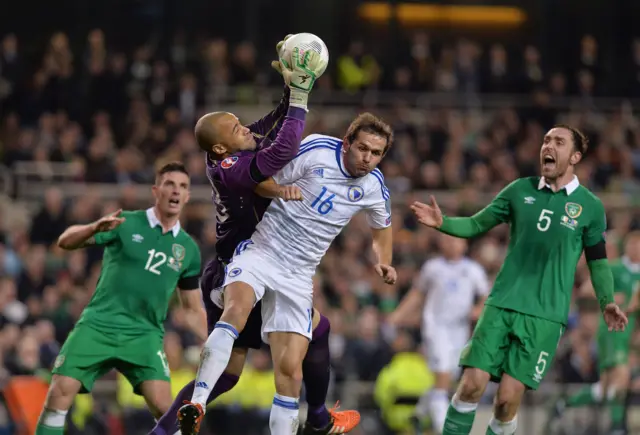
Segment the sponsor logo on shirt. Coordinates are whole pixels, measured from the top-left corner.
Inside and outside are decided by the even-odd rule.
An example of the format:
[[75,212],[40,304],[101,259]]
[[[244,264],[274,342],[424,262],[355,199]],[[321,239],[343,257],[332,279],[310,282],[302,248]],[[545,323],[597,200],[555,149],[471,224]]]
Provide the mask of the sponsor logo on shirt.
[[137,243],[141,243],[144,239],[144,237],[142,235],[138,234],[134,234],[132,237],[132,241]]
[[231,269],[228,274],[231,278],[235,277],[241,274],[242,273],[242,269],[237,267],[232,269]]
[[578,224],[578,221],[569,217],[569,216],[564,215],[566,216],[562,216],[561,221],[561,225],[562,225],[572,230],[575,230]]
[[568,216],[573,219],[575,219],[581,215],[583,209],[582,206],[576,203],[568,202],[570,203],[566,203],[565,207],[565,211]]
[[526,197],[524,199],[525,204],[534,204],[535,200],[535,198],[530,196]]
[[324,172],[323,168],[317,168],[312,171],[312,175],[313,174],[321,178],[323,178],[324,174]]
[[228,169],[232,167],[238,160],[238,157],[236,156],[232,156],[234,157],[229,157],[224,159],[220,164],[220,166],[224,169]]

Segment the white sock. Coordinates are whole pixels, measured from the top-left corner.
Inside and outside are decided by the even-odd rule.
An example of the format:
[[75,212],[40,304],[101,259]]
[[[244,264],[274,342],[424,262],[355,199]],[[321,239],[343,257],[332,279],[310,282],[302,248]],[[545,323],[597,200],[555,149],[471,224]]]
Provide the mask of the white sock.
[[460,400],[456,393],[451,400],[451,406],[457,411],[461,413],[470,413],[476,411],[477,407],[478,407],[478,403],[474,403],[464,402]]
[[66,416],[69,411],[64,411],[48,409],[45,408],[39,418],[39,423],[44,426],[51,428],[63,428],[65,425]]
[[414,413],[417,418],[422,419],[428,415],[430,410],[431,396],[431,390],[428,390],[421,396],[416,406]]
[[206,403],[211,391],[226,368],[231,356],[233,345],[239,334],[235,327],[225,322],[217,322],[214,329],[208,338],[202,351],[200,364],[196,378],[194,391],[191,402],[200,404],[203,408],[206,408]]
[[592,384],[591,390],[591,394],[594,399],[597,403],[601,401],[603,397],[603,393],[602,384],[599,382]]
[[299,422],[299,398],[289,397],[275,394],[271,410],[269,425],[271,435],[296,435],[297,433]]
[[429,404],[429,411],[436,433],[442,433],[444,428],[449,402],[448,391],[443,389],[433,389],[428,396]]
[[507,422],[503,422],[495,418],[493,415],[490,421],[489,426],[494,433],[498,435],[511,435],[515,434],[517,427],[517,416],[512,420]]

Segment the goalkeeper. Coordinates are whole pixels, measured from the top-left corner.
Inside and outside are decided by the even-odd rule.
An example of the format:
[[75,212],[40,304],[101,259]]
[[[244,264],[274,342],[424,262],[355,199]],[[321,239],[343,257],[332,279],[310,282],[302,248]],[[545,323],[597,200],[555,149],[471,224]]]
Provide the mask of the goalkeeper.
[[[242,327],[246,326],[238,338],[237,347],[255,347],[252,332],[255,328],[260,346],[260,308],[255,308],[251,316],[253,301],[246,304],[246,295],[227,292],[224,299],[224,313],[220,314],[211,301],[223,308],[220,290],[225,268],[232,258],[234,250],[249,238],[270,202],[257,196],[252,192],[268,197],[259,191],[267,178],[274,175],[296,156],[304,128],[308,95],[318,75],[327,67],[315,52],[309,51],[303,54],[298,50],[293,50],[290,69],[278,62],[272,64],[283,76],[289,89],[288,104],[285,92],[284,107],[275,110],[282,114],[271,118],[270,122],[260,122],[247,127],[241,125],[235,116],[225,113],[215,113],[206,115],[198,121],[195,131],[201,149],[207,152],[207,174],[212,186],[218,224],[217,229],[218,234],[216,246],[218,258],[209,263],[218,271],[203,282],[203,291],[208,290],[204,297],[208,304],[208,313],[211,335],[205,347],[199,375],[203,373],[211,374],[206,381],[195,383],[195,391],[188,395],[192,402],[184,406],[178,415],[182,433],[188,434],[197,433],[202,420],[206,403],[220,393],[221,385],[228,377],[229,367],[243,366],[230,357],[231,348],[219,350],[216,346],[226,342],[226,332],[221,329],[219,320],[240,309],[244,318]],[[220,364],[221,371],[216,373],[208,368],[212,361]],[[220,352],[221,358],[213,360],[211,354]],[[262,123],[268,130],[255,128]]]

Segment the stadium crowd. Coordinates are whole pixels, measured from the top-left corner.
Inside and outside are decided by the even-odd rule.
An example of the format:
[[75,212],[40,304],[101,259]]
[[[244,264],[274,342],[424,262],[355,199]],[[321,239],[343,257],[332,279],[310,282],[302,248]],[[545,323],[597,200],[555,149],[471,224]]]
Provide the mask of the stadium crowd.
[[[216,101],[217,92],[229,86],[239,89],[238,98],[250,101],[253,90],[276,82],[266,59],[248,42],[231,48],[222,40],[205,41],[196,51],[177,41],[162,57],[149,45],[122,52],[111,48],[101,30],[92,30],[81,50],[73,50],[65,33],[54,34],[40,56],[29,56],[21,50],[21,42],[12,34],[3,37],[0,48],[0,162],[8,172],[20,161],[35,161],[44,169],[48,162],[65,162],[77,182],[113,183],[123,190],[121,201],[108,203],[91,194],[72,202],[53,184],[29,221],[13,219],[6,201],[0,214],[0,381],[22,374],[47,376],[59,349],[90,297],[99,274],[101,251],[93,248],[65,254],[54,245],[59,234],[70,224],[87,222],[118,208],[142,208],[149,204],[133,201],[129,185],[150,182],[158,161],[181,160],[187,163],[194,185],[206,185],[203,160],[192,134],[193,122]],[[389,69],[356,41],[335,61],[331,73],[322,77],[320,88],[353,91],[370,88],[478,94],[483,92],[524,94],[528,100],[526,107],[507,105],[498,110],[417,109],[399,101],[388,107],[366,107],[384,116],[396,129],[396,141],[381,167],[394,201],[395,263],[400,279],[395,287],[381,285],[371,272],[367,225],[358,216],[332,246],[316,276],[316,305],[332,322],[331,346],[337,391],[349,379],[374,382],[397,350],[417,351],[417,322],[406,332],[389,330],[383,320],[407,291],[423,261],[437,253],[435,232],[418,226],[407,207],[416,191],[456,190],[442,204],[450,214],[469,215],[483,206],[483,199],[517,177],[537,174],[539,148],[545,129],[559,121],[582,127],[591,139],[590,151],[577,170],[582,183],[598,192],[616,193],[629,200],[640,191],[640,120],[625,103],[603,113],[594,100],[611,83],[594,38],[584,36],[575,66],[570,72],[549,70],[536,47],[528,46],[517,60],[499,44],[485,48],[468,41],[436,49],[425,34],[416,35],[401,67]],[[587,275],[584,265],[578,270],[571,325],[556,363],[558,380],[589,383],[597,377],[594,339],[599,315],[590,295],[579,291]],[[167,322],[167,355],[172,368],[181,381],[194,375],[199,343],[184,330],[184,313],[176,305]],[[503,225],[470,245],[470,253],[493,277],[498,271],[506,250],[507,230]],[[200,243],[204,258],[214,255],[215,233],[210,211],[195,204],[185,214],[183,225]],[[638,208],[609,208],[610,256],[616,256],[625,233],[639,226]],[[332,123],[322,115],[329,108],[313,107],[313,121],[307,130],[340,135],[348,121]],[[249,377],[254,386],[269,369],[266,355],[255,353]],[[225,401],[268,410],[270,401],[253,403],[242,386]],[[126,390],[118,394],[124,408],[140,409],[142,405]],[[559,108],[557,100],[567,95],[579,96],[580,106]],[[640,39],[630,54],[630,65],[640,71]],[[640,96],[640,74],[630,76],[633,95]],[[266,398],[273,395],[265,383]]]

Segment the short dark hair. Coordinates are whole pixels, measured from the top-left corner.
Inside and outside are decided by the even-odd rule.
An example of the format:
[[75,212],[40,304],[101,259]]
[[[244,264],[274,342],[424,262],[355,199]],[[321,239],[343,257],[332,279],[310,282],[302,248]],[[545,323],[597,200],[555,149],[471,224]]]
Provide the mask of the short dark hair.
[[179,172],[183,173],[189,177],[188,171],[183,163],[178,161],[173,161],[175,162],[170,162],[163,165],[157,170],[155,179],[157,184],[164,174],[175,172]]
[[558,124],[553,127],[556,128],[562,128],[567,130],[571,132],[572,138],[576,151],[578,151],[584,156],[588,149],[589,141],[586,135],[578,129],[574,127],[564,124]]
[[360,132],[370,133],[383,138],[386,140],[386,145],[384,150],[385,154],[393,142],[393,130],[390,125],[385,122],[371,113],[366,112],[357,116],[348,127],[346,134],[346,138],[349,143],[352,143],[357,137]]

